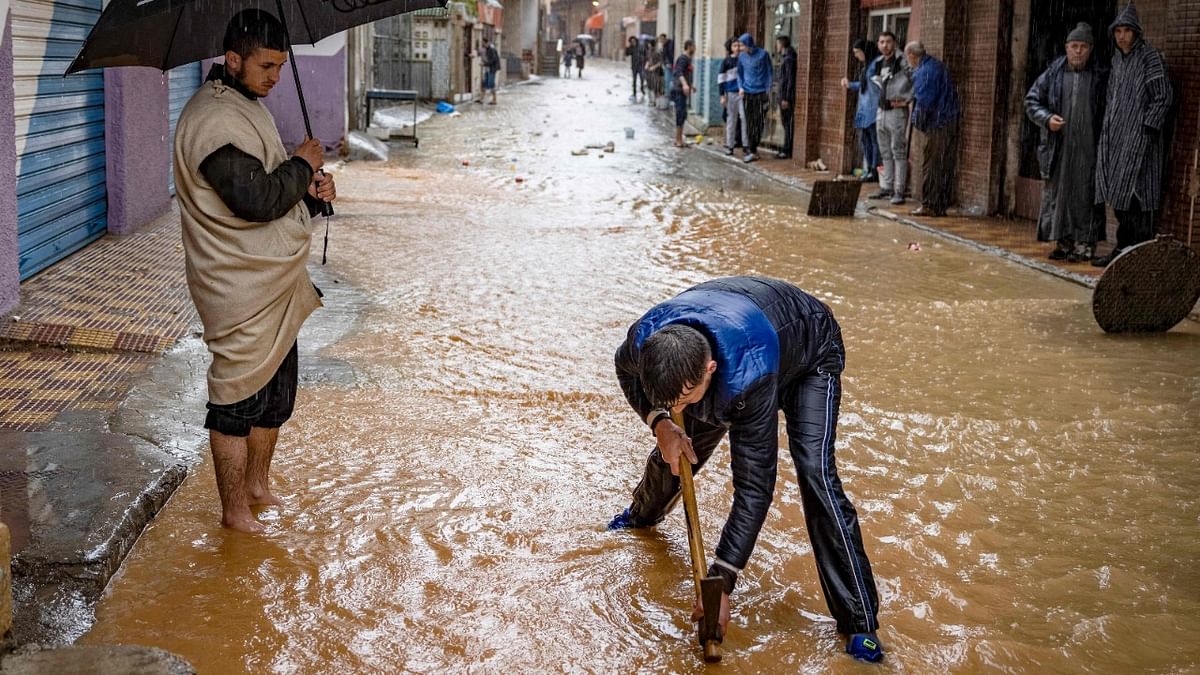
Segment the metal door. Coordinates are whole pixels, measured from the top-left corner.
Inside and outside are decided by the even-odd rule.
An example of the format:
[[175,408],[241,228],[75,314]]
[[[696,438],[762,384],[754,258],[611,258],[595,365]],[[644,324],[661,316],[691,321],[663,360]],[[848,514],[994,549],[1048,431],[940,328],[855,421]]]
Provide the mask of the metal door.
[[175,188],[173,168],[174,146],[175,133],[178,119],[184,107],[201,84],[202,75],[200,62],[177,67],[169,71],[168,76],[169,106],[169,151],[168,184],[170,193],[175,194]]
[[63,74],[100,14],[102,0],[16,0],[12,7],[12,25],[14,72],[14,113],[16,125],[19,271],[24,280],[103,235],[107,224],[103,72],[89,71],[64,78]]

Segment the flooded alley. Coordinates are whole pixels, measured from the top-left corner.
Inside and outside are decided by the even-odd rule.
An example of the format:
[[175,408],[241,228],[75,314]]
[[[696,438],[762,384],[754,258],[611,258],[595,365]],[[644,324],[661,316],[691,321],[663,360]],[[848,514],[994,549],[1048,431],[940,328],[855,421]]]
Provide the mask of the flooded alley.
[[[387,163],[352,162],[340,170],[327,267],[320,268],[320,223],[311,264],[318,285],[335,289],[302,333],[297,414],[282,432],[272,475],[284,506],[259,512],[268,532],[256,536],[223,530],[210,459],[196,469],[142,536],[97,609],[97,623],[81,642],[153,645],[181,654],[203,673],[534,672],[692,672],[702,670],[692,625],[686,530],[678,512],[654,530],[611,533],[604,526],[626,506],[654,441],[617,387],[612,357],[630,324],[651,306],[703,280],[739,273],[791,280],[831,306],[843,328],[847,357],[837,453],[840,475],[858,511],[880,594],[885,661],[877,668],[850,660],[825,606],[805,528],[792,460],[783,450],[774,505],[735,595],[724,660],[713,672],[1187,672],[1200,668],[1200,467],[1200,326],[1188,320],[1166,335],[1106,336],[1092,319],[1091,290],[879,218],[815,219],[805,216],[807,195],[700,148],[672,148],[669,115],[628,101],[628,68],[596,59],[579,79],[537,81],[503,90],[497,106],[471,105],[420,125],[420,148],[396,144]],[[727,441],[696,481],[710,556],[732,497]],[[613,140],[616,152],[571,152]],[[341,335],[327,346],[312,333]]]

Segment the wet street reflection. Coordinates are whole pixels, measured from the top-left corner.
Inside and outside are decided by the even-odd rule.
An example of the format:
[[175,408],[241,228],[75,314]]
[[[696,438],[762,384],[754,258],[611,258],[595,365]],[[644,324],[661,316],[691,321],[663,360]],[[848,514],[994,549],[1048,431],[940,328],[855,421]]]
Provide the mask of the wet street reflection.
[[[298,414],[282,433],[273,475],[285,507],[261,512],[268,534],[252,537],[222,530],[210,462],[197,469],[143,536],[99,608],[97,625],[83,641],[140,643],[176,651],[205,672],[689,672],[702,669],[691,624],[686,534],[678,512],[650,533],[608,533],[603,526],[627,504],[652,440],[616,386],[611,357],[629,324],[649,306],[715,275],[760,274],[788,279],[826,301],[841,321],[848,353],[838,451],[841,477],[857,507],[880,590],[884,672],[1060,672],[1185,671],[1200,667],[1200,504],[1196,452],[1200,418],[1200,326],[1188,321],[1165,336],[1109,337],[1095,326],[1089,290],[877,218],[810,220],[805,196],[701,150],[671,148],[666,115],[627,102],[623,67],[590,62],[586,78],[510,88],[497,106],[469,106],[461,117],[439,117],[421,127],[421,147],[395,146],[391,163],[350,163],[339,176],[339,204],[331,238],[329,274],[364,297],[367,306],[345,336],[302,363]],[[826,611],[806,535],[791,459],[783,451],[775,503],[735,598],[722,671],[736,672],[868,672],[848,657]],[[732,496],[726,442],[697,481],[706,539],[714,545]],[[353,377],[322,378],[324,362],[349,364]],[[617,151],[573,156],[570,151],[611,140]]]

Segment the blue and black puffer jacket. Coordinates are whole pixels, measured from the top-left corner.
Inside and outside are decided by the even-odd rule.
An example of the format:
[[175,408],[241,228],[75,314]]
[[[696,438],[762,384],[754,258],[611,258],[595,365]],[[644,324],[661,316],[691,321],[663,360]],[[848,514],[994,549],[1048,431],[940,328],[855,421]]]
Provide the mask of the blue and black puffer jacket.
[[786,282],[767,278],[743,276],[713,280],[694,287],[654,307],[630,327],[627,338],[616,353],[615,364],[619,382],[629,403],[643,420],[653,407],[645,394],[639,376],[640,347],[650,335],[670,324],[683,324],[695,328],[708,338],[717,367],[703,400],[687,408],[686,415],[729,428],[734,492],[734,502],[716,551],[718,558],[741,570],[748,561],[772,500],[776,476],[780,396],[794,383],[821,368],[839,373],[843,364],[840,329],[830,309],[814,297]]

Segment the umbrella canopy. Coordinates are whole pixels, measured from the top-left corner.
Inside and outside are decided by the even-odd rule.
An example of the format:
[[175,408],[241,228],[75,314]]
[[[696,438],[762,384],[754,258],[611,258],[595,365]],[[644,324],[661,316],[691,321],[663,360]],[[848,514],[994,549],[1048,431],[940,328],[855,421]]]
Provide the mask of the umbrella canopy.
[[229,20],[241,10],[260,9],[277,16],[281,10],[291,44],[313,44],[323,38],[359,25],[396,15],[423,9],[445,7],[446,0],[266,0],[112,0],[97,21],[79,54],[67,70],[67,74],[93,68],[124,66],[148,66],[163,70],[223,54],[222,41]]
[[595,41],[595,37],[589,34],[580,34],[575,37],[575,40],[584,41]]
[[585,30],[599,30],[604,28],[605,22],[605,17],[603,13],[598,13],[591,16],[585,21]]

